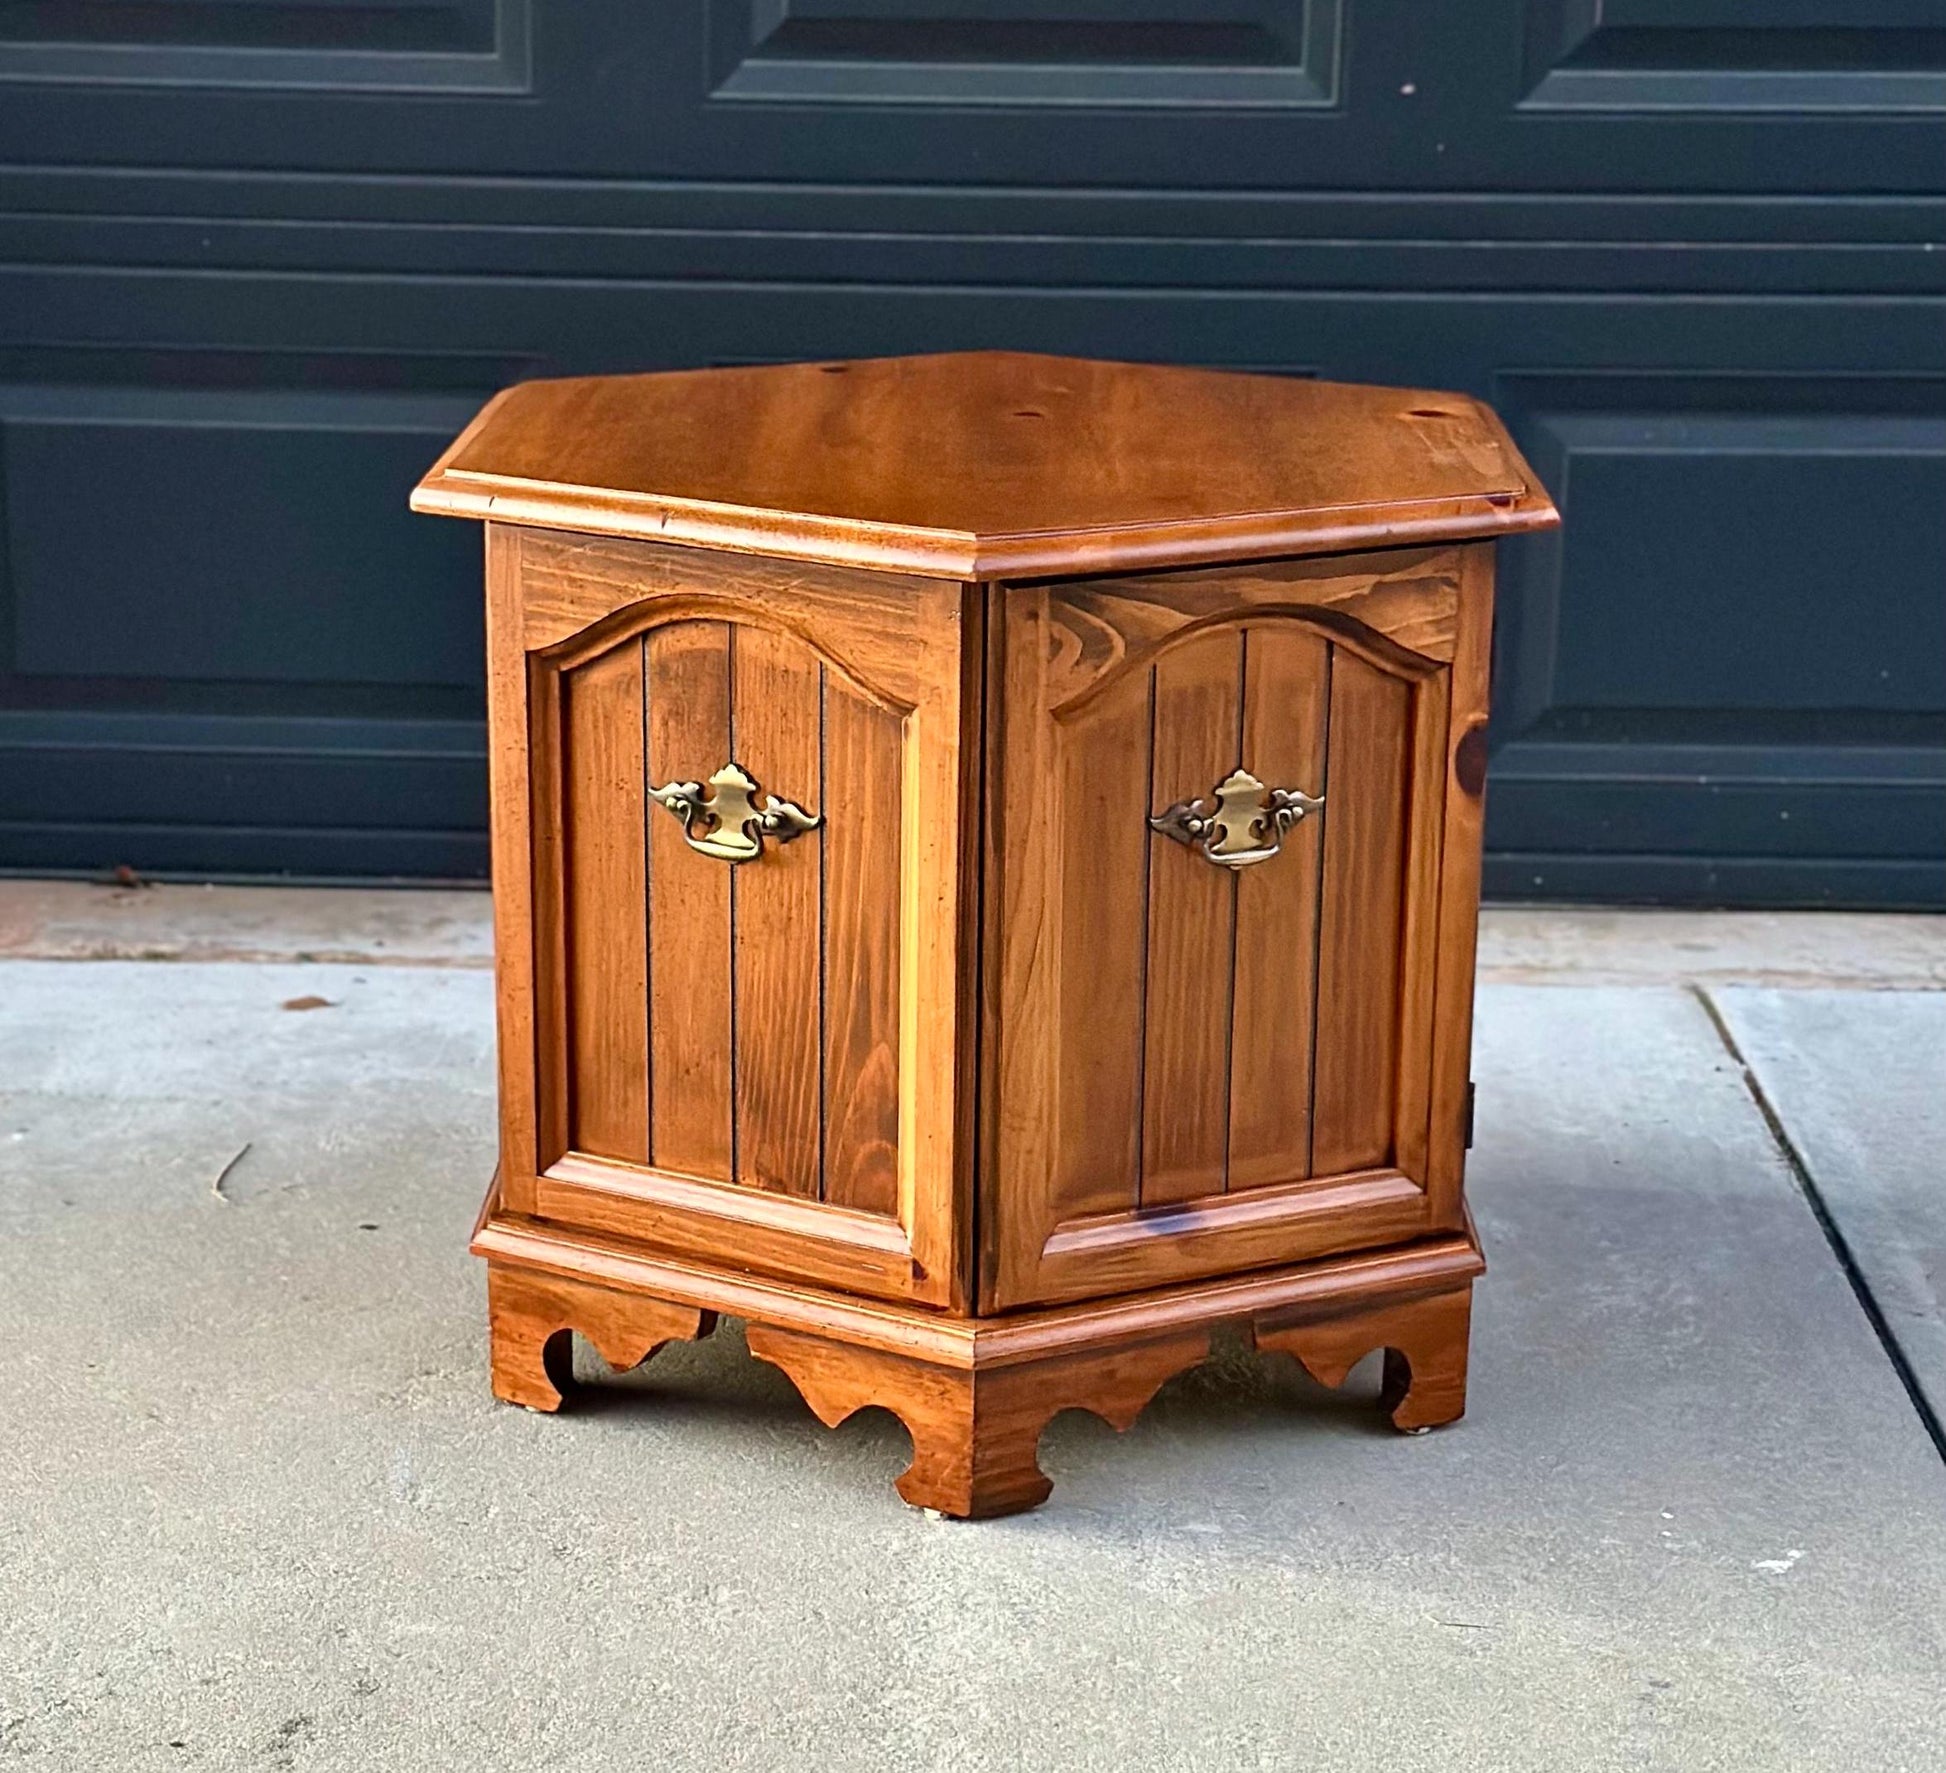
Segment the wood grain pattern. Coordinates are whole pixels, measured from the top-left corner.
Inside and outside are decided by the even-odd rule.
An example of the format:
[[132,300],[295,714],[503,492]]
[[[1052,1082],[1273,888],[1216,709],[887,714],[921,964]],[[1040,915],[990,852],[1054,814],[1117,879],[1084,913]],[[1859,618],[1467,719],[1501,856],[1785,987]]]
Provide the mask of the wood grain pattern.
[[1050,1491],[1035,1454],[1045,1424],[1062,1409],[1085,1408],[1126,1431],[1166,1379],[1207,1358],[1215,1328],[1233,1324],[1261,1349],[1294,1353],[1323,1383],[1339,1384],[1358,1357],[1380,1346],[1389,1350],[1382,1407],[1406,1430],[1453,1419],[1463,1409],[1466,1307],[1481,1260],[1466,1236],[1128,1299],[987,1319],[943,1316],[908,1306],[862,1305],[853,1298],[634,1253],[629,1244],[601,1245],[571,1232],[489,1216],[474,1245],[489,1261],[497,1390],[539,1410],[557,1408],[566,1385],[566,1329],[584,1332],[612,1366],[633,1365],[670,1339],[709,1333],[719,1308],[746,1318],[749,1352],[782,1368],[827,1426],[874,1405],[898,1414],[913,1439],[913,1458],[896,1486],[906,1501],[962,1518],[979,1518],[1036,1506]]
[[895,1485],[906,1502],[959,1518],[983,1518],[1032,1508],[1052,1489],[1034,1460],[1039,1431],[1010,1433],[1002,1442],[990,1428],[981,1447],[975,1428],[974,1376],[971,1372],[832,1341],[798,1331],[753,1324],[746,1333],[751,1354],[780,1368],[826,1427],[835,1427],[862,1408],[883,1406],[898,1417],[912,1439],[912,1460]]
[[535,1200],[539,1215],[586,1228],[635,1237],[669,1253],[707,1260],[729,1250],[746,1269],[893,1299],[924,1296],[913,1275],[913,1246],[901,1219],[767,1190],[731,1186],[656,1169],[570,1155],[553,1165],[536,1181]]
[[535,958],[536,914],[529,737],[528,661],[521,642],[524,532],[495,524],[485,525],[487,672],[487,725],[500,1151],[496,1185],[509,1210],[530,1212],[539,1162],[537,1111],[538,1092]]
[[530,849],[533,983],[535,1161],[541,1171],[570,1150],[570,1113],[573,1083],[569,1058],[568,888],[565,802],[567,791],[560,673],[546,669],[525,659],[523,694],[528,713],[526,794]]
[[[792,635],[812,647],[880,705],[911,705],[922,697],[931,659],[912,643],[942,588],[937,580],[796,562],[790,563],[653,543],[540,531],[506,531],[522,541],[521,637],[529,651],[565,660],[604,648],[652,607],[657,624],[686,619],[739,620]],[[872,607],[880,619],[865,625],[858,618]]]
[[[658,808],[648,826],[651,1160],[666,1169],[723,1182],[735,1177],[730,870],[689,848],[675,820]],[[705,778],[730,755],[729,628],[725,623],[681,621],[647,633],[647,768],[655,784]]]
[[1444,748],[1444,833],[1441,862],[1428,1126],[1427,1186],[1435,1225],[1456,1227],[1465,1221],[1462,1191],[1467,1133],[1475,963],[1485,798],[1485,747],[1492,640],[1493,560],[1489,547],[1463,550],[1465,596],[1451,680],[1450,710]]
[[1053,1000],[1059,1033],[1050,1057],[1057,1069],[1054,1103],[1042,1105],[1053,1121],[1052,1203],[1062,1214],[1134,1207],[1139,1201],[1143,1109],[1142,1094],[1149,832],[1147,827],[1151,694],[1147,680],[1131,676],[1078,719],[1040,735],[1053,756],[1020,783],[1020,835],[1042,828],[1058,925],[1035,986],[1043,1006]]
[[[1233,1191],[1267,1186],[1309,1176],[1312,1071],[1323,820],[1313,814],[1291,829],[1276,860],[1237,874],[1227,1187]],[[1265,784],[1326,796],[1326,745],[1330,660],[1329,644],[1318,634],[1283,622],[1249,627],[1245,669],[1243,761]]]
[[1324,876],[1318,968],[1318,1030],[1314,1087],[1312,1171],[1318,1177],[1383,1163],[1392,1155],[1397,1082],[1408,722],[1412,687],[1334,648],[1329,728],[1329,783],[1323,820]]
[[[736,751],[767,785],[826,815],[822,830],[737,867],[696,853],[663,809],[649,810],[650,1158],[585,1164],[558,1142],[528,1196],[535,1208],[606,1226],[633,1223],[668,1247],[698,1251],[734,1239],[741,1259],[777,1272],[829,1278],[853,1262],[861,1290],[944,1305],[966,1302],[973,1284],[971,1214],[976,953],[980,837],[983,608],[969,588],[754,561],[715,563],[685,575],[680,548],[534,534],[523,537],[523,588],[540,612],[529,635],[546,643],[528,654],[537,695],[638,643],[648,659],[648,775],[655,781],[703,776]],[[832,1219],[753,1220],[712,1187],[742,1178],[733,1191],[830,1204]],[[534,932],[537,1005],[565,966],[543,926]],[[563,1087],[574,1068],[564,1037],[546,1022],[535,1040]],[[565,852],[542,831],[534,855],[536,886],[561,877]],[[801,752],[804,783],[785,785],[764,747]],[[818,739],[844,760],[836,787]],[[731,673],[744,680],[732,709]]]
[[1290,1321],[1273,1312],[1258,1318],[1251,1328],[1252,1343],[1261,1351],[1291,1353],[1316,1382],[1337,1389],[1356,1363],[1374,1350],[1385,1350],[1380,1406],[1399,1430],[1416,1433],[1457,1420],[1465,1409],[1471,1284],[1457,1289],[1363,1311]]
[[1045,1500],[1053,1487],[1037,1464],[1037,1445],[1048,1422],[1063,1408],[1084,1407],[1126,1432],[1165,1380],[1208,1357],[1207,1330],[989,1371],[962,1371],[761,1324],[748,1331],[750,1352],[782,1368],[826,1427],[834,1427],[861,1408],[882,1405],[899,1417],[913,1439],[913,1460],[895,1486],[906,1502],[957,1518],[989,1518],[1030,1509]]
[[[510,1215],[490,1211],[470,1244],[472,1253],[493,1263],[584,1281],[605,1289],[716,1309],[750,1322],[772,1323],[945,1365],[991,1368],[1123,1342],[1147,1340],[1206,1325],[1238,1323],[1258,1314],[1275,1314],[1278,1324],[1339,1314],[1455,1287],[1480,1275],[1485,1266],[1470,1228],[1382,1248],[1118,1296],[989,1315],[942,1312],[907,1302],[865,1298],[849,1288],[825,1287],[659,1252],[636,1238]],[[753,1207],[785,1213],[807,1211],[806,1203],[753,1190],[718,1190]]]
[[[1481,1264],[1460,1191],[1492,574],[1481,534],[1553,520],[1538,491],[1486,485],[1516,460],[1470,404],[1363,391],[1047,360],[976,358],[567,385],[501,402],[426,484],[434,506],[491,497],[509,521],[658,527],[705,547],[494,526],[489,542],[490,685],[504,1091],[502,1168],[473,1244],[489,1262],[496,1390],[540,1409],[559,1405],[570,1329],[623,1366],[733,1310],[826,1422],[873,1403],[896,1410],[914,1439],[907,1499],[966,1517],[1030,1507],[1048,1492],[1034,1449],[1054,1412],[1079,1405],[1123,1425],[1227,1323],[1336,1384],[1363,1352],[1386,1350],[1384,1405],[1409,1430],[1453,1419],[1464,1406],[1468,1301]],[[819,833],[736,866],[695,853],[644,783],[704,776],[734,758],[767,789],[825,816]],[[1270,858],[1240,872],[1148,831],[1150,814],[1208,793],[1235,768],[1325,798]],[[978,585],[1003,560],[1057,562],[1068,580]],[[1074,428],[1125,447],[1054,462],[1043,447]],[[924,464],[972,424],[986,441],[978,461]],[[1353,535],[1385,540],[1376,553],[1318,556]],[[1027,386],[1040,406],[997,411],[998,390]],[[594,462],[616,469],[612,486],[577,479]]]
[[1153,564],[1310,554],[1546,527],[1554,512],[1494,414],[1469,396],[995,351],[928,356],[533,382],[505,391],[474,421],[413,493],[417,510],[969,579],[1133,570]]
[[901,955],[898,1021],[900,1048],[900,1216],[912,1238],[914,1288],[922,1295],[963,1307],[971,1294],[973,1124],[966,1107],[975,1021],[981,708],[977,690],[981,645],[979,602],[969,586],[941,587],[924,641],[935,676],[910,718],[902,799],[900,905]]
[[[1159,834],[1148,834],[1147,969],[1143,1074],[1143,1141],[1139,1203],[1147,1209],[1222,1192],[1226,1186],[1230,1101],[1230,1044],[1237,874],[1212,866],[1200,853]],[[1174,802],[1203,797],[1240,765],[1243,641],[1242,632],[1226,626],[1162,655],[1154,668],[1150,812],[1160,813]]]
[[1039,1253],[1037,1288],[1042,1299],[1055,1301],[1169,1285],[1198,1276],[1298,1260],[1404,1240],[1423,1232],[1428,1222],[1427,1198],[1418,1183],[1393,1168],[1379,1168],[1232,1193],[1207,1195],[1177,1205],[1063,1219],[1047,1235]]
[[1404,846],[1399,961],[1398,1042],[1393,1146],[1394,1162],[1423,1185],[1428,1175],[1428,1143],[1442,842],[1445,818],[1450,671],[1426,675],[1410,686],[1403,813]]
[[[736,1181],[742,1184],[816,1199],[821,1189],[824,1145],[822,943],[824,910],[824,832],[813,832],[786,844],[770,844],[759,861],[729,869],[734,947]],[[790,636],[751,624],[731,628],[733,675],[730,754],[764,787],[816,815],[821,810],[823,671],[812,650]]]
[[899,1210],[899,1017],[898,988],[903,721],[828,673],[824,685],[824,854],[826,867],[823,960],[825,1137],[822,1198],[834,1204],[891,1216]]
[[717,1314],[697,1307],[603,1289],[574,1279],[493,1264],[488,1269],[488,1300],[493,1392],[501,1400],[544,1412],[557,1412],[574,1388],[571,1360],[571,1334],[579,1331],[616,1373],[642,1365],[670,1340],[695,1340],[714,1331]]
[[1072,582],[1061,587],[1062,650],[1049,664],[1047,695],[1056,707],[1113,681],[1119,671],[1147,668],[1160,650],[1211,623],[1264,623],[1286,615],[1323,639],[1334,640],[1377,662],[1412,668],[1450,661],[1455,643],[1460,573],[1459,549],[1392,550],[1377,555],[1280,561]]
[[648,982],[643,725],[643,651],[639,643],[629,643],[564,676],[561,688],[566,877],[570,1144],[582,1151],[640,1162],[648,1156]]
[[[999,1057],[990,1112],[1005,1194],[989,1172],[987,1310],[1170,1282],[1236,1265],[1288,1260],[1424,1231],[1425,1070],[1403,1077],[1401,1037],[1428,1046],[1438,869],[1446,666],[1346,617],[1346,603],[1377,607],[1371,562],[1308,562],[1310,606],[1275,600],[1224,609],[1205,571],[1168,628],[1168,574],[1144,580],[1126,611],[1106,584],[1004,593],[996,824],[998,993],[986,1010]],[[1208,791],[1241,759],[1281,785],[1325,792],[1326,812],[1298,823],[1275,859],[1235,874],[1162,837],[1137,861],[1122,845],[1142,731],[1138,689],[1154,685],[1152,809]],[[1460,561],[1450,552],[1410,563],[1385,614],[1399,633],[1414,633],[1413,599],[1452,611]],[[1147,935],[1139,979],[1117,934],[1139,916]],[[1142,1045],[1129,1057],[1127,1001],[1141,991]],[[1120,1141],[1135,1109],[1144,1140],[1134,1165]],[[1354,755],[1341,785],[1328,780],[1340,744]],[[1333,701],[1334,669],[1352,685],[1344,709]],[[1238,576],[1275,584],[1273,570],[1252,565]]]

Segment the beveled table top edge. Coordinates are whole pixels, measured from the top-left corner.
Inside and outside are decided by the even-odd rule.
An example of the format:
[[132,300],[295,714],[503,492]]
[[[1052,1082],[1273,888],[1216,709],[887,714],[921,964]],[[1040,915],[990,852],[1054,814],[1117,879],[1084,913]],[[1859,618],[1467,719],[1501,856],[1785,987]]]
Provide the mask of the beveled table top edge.
[[1296,513],[1249,512],[1162,523],[1000,534],[926,529],[798,512],[782,512],[454,471],[441,466],[429,473],[411,495],[414,511],[504,524],[612,536],[847,567],[961,580],[1011,580],[1087,576],[1451,541],[1483,540],[1555,527],[1560,520],[1551,502],[1538,492],[1308,510]]

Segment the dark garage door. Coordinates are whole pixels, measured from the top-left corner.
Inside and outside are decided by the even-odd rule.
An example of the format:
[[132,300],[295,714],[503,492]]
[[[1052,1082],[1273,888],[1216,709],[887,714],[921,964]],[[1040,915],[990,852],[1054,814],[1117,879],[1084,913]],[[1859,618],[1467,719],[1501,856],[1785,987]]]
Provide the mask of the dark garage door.
[[492,388],[529,375],[999,345],[1465,388],[1497,403],[1564,507],[1567,531],[1512,554],[1502,628],[1488,886],[1501,895],[1767,903],[1942,904],[1946,893],[1946,10],[1933,0],[867,0],[0,0],[0,867],[235,874],[477,876],[485,862],[476,532],[406,515],[409,483]]

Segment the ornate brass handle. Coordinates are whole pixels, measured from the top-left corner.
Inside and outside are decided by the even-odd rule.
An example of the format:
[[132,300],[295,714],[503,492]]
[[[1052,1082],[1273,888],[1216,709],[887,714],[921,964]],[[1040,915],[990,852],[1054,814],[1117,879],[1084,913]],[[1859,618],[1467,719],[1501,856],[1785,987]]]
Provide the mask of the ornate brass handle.
[[1269,789],[1246,770],[1238,769],[1213,789],[1213,799],[1200,798],[1178,802],[1148,821],[1154,830],[1187,846],[1198,848],[1207,861],[1224,868],[1237,869],[1264,861],[1278,854],[1284,834],[1307,814],[1322,809],[1323,796],[1313,797],[1295,789]]
[[734,864],[756,860],[763,855],[765,837],[782,844],[818,827],[823,817],[810,815],[791,801],[774,795],[763,796],[768,803],[759,809],[757,798],[764,793],[757,782],[736,763],[728,762],[711,775],[707,782],[675,781],[662,786],[648,785],[647,794],[681,823],[686,842],[699,853]]

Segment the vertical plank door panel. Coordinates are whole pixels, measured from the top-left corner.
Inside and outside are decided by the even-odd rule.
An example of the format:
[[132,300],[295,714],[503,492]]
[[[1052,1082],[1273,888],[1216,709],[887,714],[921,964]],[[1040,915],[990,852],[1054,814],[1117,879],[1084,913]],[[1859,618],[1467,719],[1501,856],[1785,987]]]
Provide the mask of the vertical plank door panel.
[[[1148,1207],[1220,1193],[1225,1189],[1229,1135],[1231,1001],[1237,874],[1210,863],[1200,850],[1152,833],[1148,916],[1141,1203]],[[1155,668],[1151,810],[1156,813],[1183,799],[1204,798],[1238,766],[1243,634],[1228,628],[1207,634],[1163,654]]]
[[[1309,1174],[1317,944],[1323,819],[1311,814],[1290,830],[1274,860],[1239,871],[1237,891],[1228,1186],[1231,1191],[1302,1178]],[[1290,624],[1249,628],[1245,674],[1243,766],[1269,786],[1324,796],[1330,647],[1320,635]]]
[[561,687],[566,862],[567,978],[571,1145],[591,1154],[642,1162],[648,1153],[647,938],[643,920],[644,884],[643,648],[634,639],[566,674]]
[[[733,1178],[731,895],[729,866],[690,849],[677,822],[657,806],[648,824],[651,1162],[661,1167],[717,1181]],[[729,757],[729,629],[720,622],[685,621],[651,630],[646,639],[648,777],[654,783],[705,779]]]
[[1139,1189],[1148,762],[1151,725],[1149,674],[1135,670],[1078,711],[1053,715],[1057,782],[1052,801],[1051,862],[1057,882],[1058,936],[1038,963],[1055,971],[1050,983],[1058,1001],[1057,1074],[1058,1134],[1051,1205],[1055,1219],[1134,1208]]
[[[813,1199],[819,1194],[822,1146],[820,954],[823,853],[820,832],[783,844],[767,843],[761,858],[731,870],[734,942],[736,1179],[740,1184]],[[732,749],[737,762],[770,794],[781,795],[814,815],[821,810],[820,664],[808,647],[789,635],[750,625],[737,625],[733,635]]]
[[898,1211],[900,897],[903,721],[827,671],[824,682],[825,755],[822,841],[825,857],[824,1038],[825,1144],[823,1197],[832,1204],[893,1216]]
[[1408,729],[1412,692],[1409,686],[1341,647],[1335,649],[1331,674],[1323,904],[1320,936],[1312,1168],[1320,1176],[1382,1163],[1390,1157],[1396,1091]]

